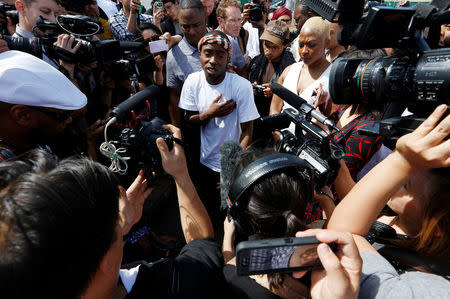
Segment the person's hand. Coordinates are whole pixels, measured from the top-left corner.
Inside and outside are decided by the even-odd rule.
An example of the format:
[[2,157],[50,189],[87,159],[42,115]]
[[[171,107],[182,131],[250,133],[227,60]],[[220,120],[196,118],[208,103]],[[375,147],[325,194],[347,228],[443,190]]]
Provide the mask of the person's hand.
[[320,83],[314,90],[314,91],[316,95],[314,99],[313,104],[314,108],[325,115],[329,115],[331,114],[332,106],[330,102],[329,100],[328,102],[328,92],[323,89],[323,83]]
[[250,9],[252,5],[252,3],[246,3],[245,5],[244,3],[243,12],[243,20],[242,25],[249,20],[250,16]]
[[120,191],[119,206],[120,220],[120,224],[122,229],[123,235],[126,235],[130,230],[134,224],[138,222],[142,215],[143,205],[148,196],[152,193],[153,188],[147,188],[147,181],[144,176],[144,172],[145,171],[141,170],[135,180],[126,191],[122,186],[119,186]]
[[281,132],[277,130],[273,131],[272,130],[272,135],[274,142],[278,142],[281,138]]
[[7,24],[7,30],[10,35],[13,35],[16,31],[16,25],[15,25],[10,17],[7,17],[7,21],[6,26]]
[[67,34],[62,34],[58,36],[57,40],[54,44],[54,46],[64,49],[70,52],[75,54],[81,46],[82,42],[81,40],[79,41],[74,45],[73,44],[75,40],[75,36],[71,36]]
[[160,40],[167,40],[168,44],[168,48],[169,50],[175,45],[179,43],[182,39],[181,35],[176,35],[172,36],[169,32],[166,32],[160,36]]
[[87,128],[86,133],[87,144],[96,144],[97,141],[99,136],[104,132],[105,124],[101,126],[99,126],[101,122],[101,120],[100,119]]
[[447,115],[441,122],[440,120],[448,109],[446,105],[439,105],[433,112],[420,126],[411,133],[403,136],[397,141],[396,150],[406,161],[412,170],[417,171],[434,168],[446,167],[450,166],[450,139],[446,139],[450,133],[450,115]]
[[138,0],[131,0],[130,5],[130,14],[135,14],[139,11],[141,6],[141,2]]
[[263,90],[264,94],[265,97],[267,98],[271,98],[273,94],[273,93],[270,88],[270,83],[265,83],[261,85],[266,88]]
[[228,238],[234,242],[235,233],[236,227],[233,219],[229,219],[229,217],[227,216],[224,221],[224,237]]
[[6,41],[2,39],[1,40],[2,36],[0,34],[0,53],[10,50]]
[[164,69],[163,68],[165,62],[163,57],[161,56],[163,55],[157,55],[155,56],[154,57],[155,65],[158,71],[160,72]]
[[[74,45],[75,37],[67,34],[62,34],[58,36],[57,40],[54,44],[55,47],[57,47],[61,48],[70,53],[75,54],[81,46],[82,42],[81,40],[79,41]],[[60,59],[60,66],[64,67],[68,72],[71,79],[74,75],[75,64],[73,63],[66,62]]]
[[[188,175],[186,160],[184,150],[182,146],[175,142],[174,142],[172,150],[170,152],[167,145],[163,138],[157,138],[156,142],[161,155],[162,164],[165,171],[169,174],[175,178],[175,180],[182,179]],[[164,125],[163,128],[171,132],[175,138],[181,139],[181,134],[180,129],[172,125]]]
[[154,3],[153,6],[153,19],[154,25],[161,29],[160,27],[160,23],[164,15],[163,9],[157,10],[156,7],[156,3]]
[[[349,233],[326,230],[314,229],[301,232],[297,232],[296,237],[315,236],[321,243],[317,248],[317,252],[320,260],[323,266],[324,270],[314,270],[311,274],[311,298],[347,298],[358,298],[362,265],[362,261],[352,235]],[[337,249],[335,254],[327,244],[333,242],[337,244]],[[296,278],[296,271],[292,274]]]
[[233,111],[236,107],[236,103],[235,101],[231,99],[224,102],[220,103],[219,102],[222,96],[222,94],[221,94],[216,98],[215,98],[211,104],[206,112],[208,116],[210,119],[216,117],[222,117],[227,115],[233,112]]

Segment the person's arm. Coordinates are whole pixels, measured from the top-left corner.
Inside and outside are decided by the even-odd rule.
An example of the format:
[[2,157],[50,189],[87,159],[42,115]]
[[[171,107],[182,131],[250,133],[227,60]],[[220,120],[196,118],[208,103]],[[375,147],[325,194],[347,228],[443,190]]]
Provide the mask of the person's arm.
[[129,13],[128,21],[126,27],[130,33],[136,34],[137,28],[137,22],[138,12],[140,8],[141,4],[139,0],[131,0],[130,5],[130,15]]
[[156,55],[155,57],[154,55],[155,66],[156,66],[155,70],[153,74],[153,77],[155,84],[160,85],[164,85],[164,79],[163,69],[164,63],[165,63],[163,58],[162,55]]
[[396,150],[376,166],[358,182],[336,208],[328,224],[329,229],[352,232],[354,234],[365,235],[387,202],[412,175],[423,170],[450,166],[450,141],[445,139],[450,133],[450,116],[439,122],[447,109],[446,105],[440,105],[415,131],[400,138],[397,143]]
[[243,149],[245,150],[252,140],[253,126],[253,121],[249,121],[240,124],[241,128],[241,132],[240,143]]
[[223,94],[221,94],[215,98],[207,110],[201,113],[195,112],[191,112],[193,111],[188,112],[188,121],[193,124],[198,125],[204,125],[208,123],[212,118],[225,116],[231,113],[236,107],[236,102],[231,99],[224,102],[220,103],[219,102]]
[[175,126],[180,127],[182,118],[182,111],[178,106],[178,105],[180,98],[181,92],[181,88],[169,88],[169,113],[171,121],[171,123]]
[[[269,115],[277,114],[281,112],[282,109],[284,104],[282,99],[276,95],[274,93],[271,102]],[[284,81],[285,78],[291,67],[292,66],[288,66],[282,73],[279,78],[278,80],[278,84],[283,85]]]
[[[187,243],[193,240],[199,239],[210,238],[214,238],[214,233],[212,224],[208,214],[189,176],[183,147],[176,143],[173,144],[173,149],[169,151],[166,143],[163,138],[158,138],[156,142],[161,155],[162,164],[164,169],[168,174],[172,175],[175,181],[177,190],[180,215],[182,229]],[[167,125],[162,127],[171,131],[175,138],[181,139],[181,133],[179,129],[171,125]]]
[[356,184],[352,177],[351,176],[350,172],[345,163],[341,158],[340,163],[340,168],[337,176],[334,182],[334,186],[337,194],[340,199],[343,199],[350,191],[354,186]]
[[235,234],[235,225],[233,219],[229,220],[227,216],[224,221],[224,235],[222,248],[222,252],[224,259],[224,264],[228,263],[231,259],[235,257],[235,250],[234,246]]

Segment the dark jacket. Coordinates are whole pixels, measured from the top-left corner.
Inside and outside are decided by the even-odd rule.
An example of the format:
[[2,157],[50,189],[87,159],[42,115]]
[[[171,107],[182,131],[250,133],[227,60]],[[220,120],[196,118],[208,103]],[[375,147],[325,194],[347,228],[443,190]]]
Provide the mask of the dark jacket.
[[261,82],[268,60],[263,53],[257,56],[252,59],[249,65],[249,81],[252,83],[256,81],[258,84],[278,82],[277,81],[284,69],[295,62],[294,58],[291,52],[285,50],[281,57],[281,60],[277,63],[273,63],[273,65],[275,72],[271,79],[271,82]]
[[[284,69],[295,62],[294,58],[291,52],[285,50],[281,56],[281,60],[277,63],[272,63],[275,70],[270,82],[262,82],[262,80],[268,61],[264,54],[260,54],[252,59],[249,65],[249,76],[248,78],[251,83],[257,82],[257,84],[270,83],[276,83]],[[263,94],[257,93],[254,98],[255,100],[255,104],[261,117],[269,115],[271,100],[271,98],[266,98]],[[271,133],[266,131],[261,127],[257,124],[254,124],[253,136],[253,140],[260,139],[266,139],[271,137]]]

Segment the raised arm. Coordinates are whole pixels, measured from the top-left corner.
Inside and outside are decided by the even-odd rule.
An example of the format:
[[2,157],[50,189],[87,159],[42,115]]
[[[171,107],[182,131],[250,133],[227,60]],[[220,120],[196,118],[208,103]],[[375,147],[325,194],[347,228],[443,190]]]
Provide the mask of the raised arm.
[[[199,239],[210,238],[214,237],[214,233],[211,221],[207,212],[195,189],[188,172],[184,150],[179,144],[174,143],[173,149],[169,151],[166,143],[162,138],[158,138],[156,142],[161,155],[162,163],[165,171],[174,177],[177,189],[180,217],[183,232],[187,243],[193,240]],[[176,138],[181,138],[181,134],[179,129],[171,125],[168,125],[163,128],[170,130]]]
[[450,115],[441,121],[440,120],[447,109],[446,105],[441,105],[413,132],[400,138],[397,143],[396,150],[374,168],[355,185],[334,211],[327,228],[342,231],[348,231],[360,235],[366,234],[382,209],[388,201],[411,176],[418,172],[423,170],[450,166],[450,140],[444,140],[450,133]]

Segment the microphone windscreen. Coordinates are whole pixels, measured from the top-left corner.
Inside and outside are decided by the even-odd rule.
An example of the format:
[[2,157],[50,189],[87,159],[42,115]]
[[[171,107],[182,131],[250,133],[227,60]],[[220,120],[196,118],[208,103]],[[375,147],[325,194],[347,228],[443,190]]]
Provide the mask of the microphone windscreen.
[[298,110],[301,110],[301,105],[308,102],[303,99],[297,95],[281,85],[277,83],[272,83],[270,88],[272,92],[278,96],[293,107]]
[[146,100],[159,96],[159,89],[156,85],[152,85],[138,92],[117,106],[111,113],[111,115],[116,117],[120,121],[124,121],[128,120],[132,117],[130,113],[132,110],[137,113],[142,110],[146,107]]
[[227,202],[228,194],[231,183],[230,183],[233,172],[237,162],[243,151],[243,149],[239,143],[235,141],[228,141],[224,142],[220,149],[220,163],[221,167],[220,176],[220,185],[221,209],[223,210],[227,208]]

